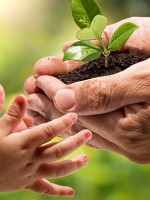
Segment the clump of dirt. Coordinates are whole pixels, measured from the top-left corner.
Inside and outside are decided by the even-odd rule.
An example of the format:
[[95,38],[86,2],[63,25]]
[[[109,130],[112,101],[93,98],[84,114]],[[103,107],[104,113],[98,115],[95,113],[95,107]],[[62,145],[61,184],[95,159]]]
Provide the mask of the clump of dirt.
[[57,76],[59,79],[66,84],[70,84],[76,82],[85,80],[98,77],[110,75],[117,73],[126,69],[132,65],[150,58],[150,54],[142,56],[136,56],[127,52],[126,53],[122,53],[117,52],[110,54],[108,60],[108,65],[107,69],[104,65],[105,61],[103,60],[105,59],[103,55],[102,55],[97,59],[87,63],[87,64],[82,65],[81,67],[74,70],[66,74]]

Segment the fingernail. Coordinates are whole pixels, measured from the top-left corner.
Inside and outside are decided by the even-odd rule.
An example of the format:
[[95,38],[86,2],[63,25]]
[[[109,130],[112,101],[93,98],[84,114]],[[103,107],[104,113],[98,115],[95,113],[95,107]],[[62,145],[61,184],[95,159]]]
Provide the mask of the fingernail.
[[54,98],[56,104],[60,109],[65,110],[69,110],[74,107],[75,102],[74,104],[75,95],[73,90],[71,89],[60,89],[56,94]]
[[90,140],[92,137],[92,136],[91,132],[87,132],[85,135],[86,140]]
[[22,95],[20,94],[15,98],[16,99],[12,102],[20,106],[24,105],[26,100],[25,101],[25,97]]
[[85,156],[84,159],[84,164],[88,164],[89,160],[88,156]]
[[76,122],[78,117],[76,113],[71,113],[71,115],[73,122]]
[[74,196],[74,191],[70,191],[68,194],[68,196]]

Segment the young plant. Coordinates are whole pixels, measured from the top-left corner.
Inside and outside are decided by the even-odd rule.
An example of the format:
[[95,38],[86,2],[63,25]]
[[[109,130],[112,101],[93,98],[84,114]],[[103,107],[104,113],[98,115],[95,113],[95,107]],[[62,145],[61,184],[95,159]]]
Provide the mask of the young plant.
[[[76,37],[79,41],[71,45],[66,51],[64,55],[63,61],[70,60],[81,61],[91,61],[98,58],[102,53],[105,57],[105,67],[109,66],[108,65],[108,57],[111,51],[115,51],[121,48],[126,42],[132,34],[137,28],[140,28],[138,26],[132,23],[128,22],[123,24],[116,30],[111,39],[107,48],[101,36],[107,24],[107,18],[103,16],[101,10],[99,6],[95,0],[72,0],[72,13],[74,20],[81,30],[78,31]],[[99,40],[100,44],[101,44],[102,48],[99,47],[87,41],[89,40]]]

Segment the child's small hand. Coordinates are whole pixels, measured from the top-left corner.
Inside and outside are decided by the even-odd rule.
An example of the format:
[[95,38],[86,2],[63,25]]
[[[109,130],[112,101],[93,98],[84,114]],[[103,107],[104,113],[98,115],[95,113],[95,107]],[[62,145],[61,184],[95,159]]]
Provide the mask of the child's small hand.
[[18,95],[7,112],[0,120],[0,192],[20,191],[21,190],[27,189],[31,190],[35,192],[53,196],[73,196],[74,192],[72,188],[57,185],[53,184],[46,180],[46,178],[56,178],[65,176],[70,174],[74,172],[83,166],[88,163],[88,157],[85,155],[81,155],[73,159],[68,160],[59,162],[56,161],[70,154],[87,141],[91,138],[91,133],[87,130],[82,131],[77,134],[62,141],[61,142],[53,143],[42,146],[44,143],[48,142],[58,135],[63,132],[72,125],[76,122],[77,118],[76,114],[68,114],[62,117],[52,121],[21,132],[17,132],[13,133],[12,132],[18,125],[22,120],[25,114],[27,106],[26,98],[22,95]]

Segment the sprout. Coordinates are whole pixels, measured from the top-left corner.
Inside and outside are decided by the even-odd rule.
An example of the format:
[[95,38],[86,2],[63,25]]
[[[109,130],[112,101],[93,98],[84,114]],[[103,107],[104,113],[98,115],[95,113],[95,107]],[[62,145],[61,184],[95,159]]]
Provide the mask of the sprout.
[[[139,26],[136,25],[130,22],[125,23],[120,26],[115,32],[112,37],[107,48],[102,38],[102,35],[107,25],[107,19],[106,17],[102,15],[101,10],[99,6],[95,0],[72,0],[72,13],[74,20],[81,30],[78,31],[76,37],[79,41],[73,44],[68,48],[64,54],[64,56],[63,61],[70,60],[81,61],[79,62],[87,61],[91,61],[98,58],[102,53],[105,57],[105,67],[109,66],[108,65],[108,57],[111,51],[115,51],[121,48],[126,42],[132,34]],[[87,41],[89,41],[90,40],[97,40],[101,43],[101,47],[99,47]]]

